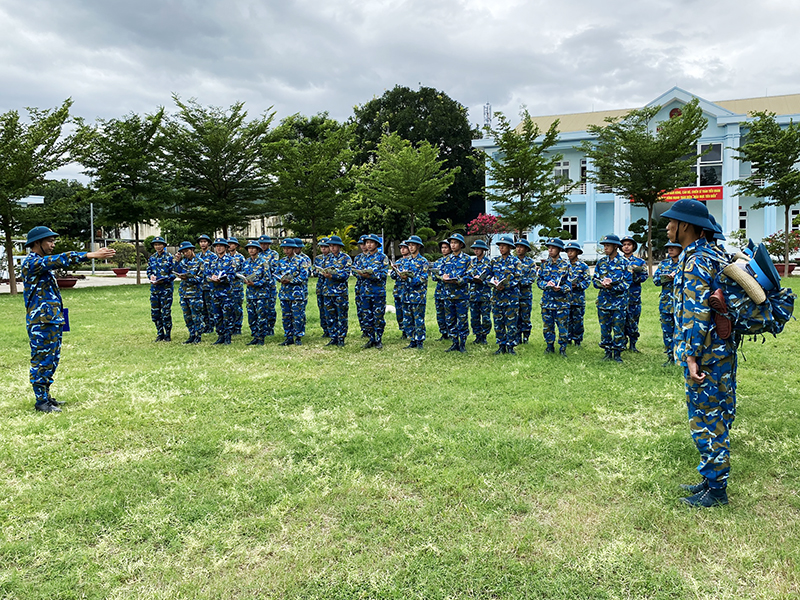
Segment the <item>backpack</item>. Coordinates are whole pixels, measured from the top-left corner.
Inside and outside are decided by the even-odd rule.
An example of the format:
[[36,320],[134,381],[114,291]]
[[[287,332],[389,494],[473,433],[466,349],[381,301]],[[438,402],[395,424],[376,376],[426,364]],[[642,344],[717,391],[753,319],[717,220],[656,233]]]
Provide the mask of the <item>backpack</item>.
[[782,332],[787,322],[793,318],[793,312],[796,296],[790,288],[778,288],[766,292],[766,300],[761,304],[756,304],[738,283],[720,271],[715,283],[723,292],[727,306],[727,316],[731,319],[733,331],[743,336],[753,336],[771,334],[775,336]]

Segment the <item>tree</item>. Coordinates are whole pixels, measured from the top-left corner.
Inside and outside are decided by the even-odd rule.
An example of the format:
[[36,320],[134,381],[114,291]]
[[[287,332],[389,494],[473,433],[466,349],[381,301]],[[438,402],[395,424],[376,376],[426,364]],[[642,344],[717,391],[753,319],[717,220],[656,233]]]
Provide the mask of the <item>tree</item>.
[[442,196],[441,202],[431,214],[432,223],[442,218],[449,218],[457,222],[465,222],[482,208],[483,200],[480,195],[483,183],[483,167],[479,152],[472,147],[472,140],[481,134],[469,125],[467,108],[444,93],[433,88],[421,86],[417,91],[398,85],[381,96],[355,108],[353,117],[355,141],[354,163],[361,165],[370,162],[384,134],[394,132],[414,145],[426,141],[439,150],[439,158],[444,159],[446,168],[461,167],[453,183]]
[[205,231],[222,230],[224,237],[228,236],[230,227],[244,227],[251,218],[272,214],[266,198],[270,182],[268,176],[261,167],[262,146],[271,140],[269,127],[275,113],[265,114],[248,122],[243,102],[237,102],[227,110],[217,107],[202,107],[194,99],[183,103],[176,94],[172,97],[180,110],[176,117],[168,119],[164,127],[165,143],[168,159],[176,173],[176,181],[182,193],[172,216]]
[[[660,201],[662,194],[692,183],[696,176],[693,169],[697,159],[697,142],[707,124],[697,97],[683,107],[680,114],[665,121],[654,121],[662,107],[656,106],[633,110],[621,118],[607,117],[605,126],[589,125],[588,130],[597,140],[583,142],[579,147],[594,163],[594,169],[588,173],[588,180],[611,189],[616,194],[630,199],[632,205],[645,207],[647,211],[647,223],[652,223],[655,204]],[[652,275],[653,260],[652,228],[647,229],[648,269]]]
[[384,136],[377,148],[374,162],[365,164],[362,168],[362,176],[358,184],[363,194],[374,199],[378,205],[394,209],[408,215],[411,233],[413,236],[417,215],[429,213],[442,202],[440,198],[453,182],[461,167],[449,169],[445,167],[445,160],[438,158],[439,150],[426,141],[422,141],[415,147],[407,140],[402,139],[396,132]]
[[44,201],[43,205],[33,205],[20,212],[19,227],[20,231],[26,231],[37,225],[44,225],[49,227],[60,234],[60,238],[69,238],[89,242],[91,235],[91,223],[88,196],[89,190],[81,183],[75,180],[59,179],[61,180],[47,180],[33,185],[30,189],[29,194],[43,196]]
[[162,124],[164,120],[164,109],[160,108],[155,114],[142,116],[132,113],[120,119],[99,120],[95,126],[81,125],[77,133],[78,145],[78,160],[85,168],[84,172],[92,178],[92,187],[96,192],[94,197],[99,203],[98,223],[109,226],[131,226],[134,230],[137,284],[141,282],[141,264],[139,226],[161,218],[172,188],[164,172]]
[[497,156],[484,152],[493,184],[485,186],[485,198],[495,203],[495,209],[505,223],[520,234],[537,226],[553,227],[558,225],[558,218],[565,212],[562,205],[565,201],[565,180],[554,177],[554,170],[562,155],[551,151],[558,139],[558,120],[554,121],[546,133],[542,134],[525,108],[521,113],[522,120],[518,132],[501,112],[494,113],[498,123],[498,128],[487,128],[487,132],[492,136],[498,149]]
[[442,238],[448,238],[455,233],[464,233],[466,229],[466,225],[459,223],[454,223],[451,218],[437,220],[437,225],[442,228],[439,232],[439,236]]
[[[13,235],[18,226],[21,208],[16,201],[26,196],[33,185],[43,180],[46,174],[63,166],[69,162],[74,140],[72,136],[62,137],[62,129],[68,120],[72,99],[67,99],[60,107],[50,110],[28,108],[28,122],[23,122],[15,109],[0,115],[0,228],[3,232],[6,256],[10,258],[13,254]],[[10,294],[17,294],[16,276],[9,260]]]
[[352,127],[341,125],[324,113],[308,118],[298,114],[284,119],[274,133],[276,140],[264,146],[265,169],[274,179],[271,195],[275,212],[286,217],[291,228],[300,235],[310,234],[313,239],[313,253],[316,257],[318,249],[317,238],[321,232],[333,230],[342,225],[347,196],[351,188],[350,173],[352,162]]
[[[768,206],[782,206],[784,210],[784,232],[791,232],[790,213],[791,208],[800,202],[800,125],[791,121],[786,128],[782,128],[776,119],[775,112],[752,112],[753,121],[741,125],[749,128],[736,158],[741,161],[749,161],[755,168],[750,176],[732,183],[739,187],[739,194],[760,198],[752,207],[758,209]],[[784,273],[788,273],[788,268],[790,249],[790,237],[784,234],[783,256],[785,267]]]
[[467,224],[467,235],[482,235],[488,246],[491,245],[492,239],[495,234],[510,232],[510,227],[496,216],[488,214],[480,213],[478,216]]

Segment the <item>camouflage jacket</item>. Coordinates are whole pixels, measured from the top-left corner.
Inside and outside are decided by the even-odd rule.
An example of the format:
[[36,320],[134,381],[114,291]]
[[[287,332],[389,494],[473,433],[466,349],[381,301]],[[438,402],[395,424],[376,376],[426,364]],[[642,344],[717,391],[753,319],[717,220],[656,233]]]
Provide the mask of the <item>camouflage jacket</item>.
[[680,259],[673,261],[670,257],[660,263],[653,276],[653,283],[658,286],[662,287],[659,302],[659,312],[666,314],[674,314],[674,296],[673,292],[674,284],[674,279],[680,267]]
[[67,267],[87,260],[85,252],[66,252],[57,255],[41,256],[35,253],[28,254],[21,265],[21,275],[24,286],[23,296],[26,309],[26,322],[28,326],[36,324],[44,324],[63,325],[64,321],[62,300],[53,270]]
[[308,288],[307,286],[309,274],[305,261],[300,257],[295,255],[290,258],[285,257],[279,261],[277,272],[277,276],[279,280],[287,279],[286,283],[282,281],[279,293],[279,298],[283,300],[290,300],[294,301],[307,299],[308,295]]
[[495,279],[501,281],[508,279],[501,291],[493,286],[493,302],[499,302],[510,301],[519,299],[520,261],[516,256],[509,254],[507,257],[499,256],[492,259],[491,262],[489,280]]
[[379,250],[372,254],[366,254],[360,263],[359,270],[372,270],[372,277],[367,277],[356,275],[357,279],[364,281],[360,294],[366,296],[385,296],[387,279],[389,266],[389,259]]
[[[215,254],[214,258],[206,264],[206,279],[210,282],[212,291],[218,294],[225,294],[230,293],[232,287],[232,283],[236,278],[232,259],[230,255],[225,254],[220,257]],[[221,279],[217,282],[211,281],[212,275],[216,275]]]
[[448,256],[443,256],[435,260],[431,266],[430,264],[431,277],[436,283],[434,294],[434,298],[438,300],[442,300],[448,297],[446,285],[441,281],[442,267],[444,262]]
[[521,290],[528,291],[537,279],[539,272],[535,259],[531,255],[526,255],[520,259],[520,286]]
[[444,283],[446,296],[450,300],[469,300],[469,281],[467,273],[471,265],[470,257],[462,252],[457,253],[452,253],[445,258],[440,269],[440,273],[455,279],[457,281]]
[[180,274],[187,274],[189,277],[185,279],[181,278],[179,286],[179,293],[181,297],[190,298],[197,297],[202,295],[202,290],[205,279],[205,263],[196,255],[191,259],[183,258],[175,264],[173,271]]
[[[549,310],[566,307],[572,290],[571,282],[569,278],[571,267],[569,262],[561,257],[557,259],[548,259],[543,266],[539,274],[537,281],[537,285],[543,292],[541,303],[541,308]],[[548,286],[548,282],[553,282],[555,286],[559,286],[560,290],[555,290],[553,286]]]
[[632,277],[631,285],[628,292],[628,298],[629,302],[641,302],[641,284],[649,278],[646,260],[632,255],[630,258],[626,258]]
[[568,296],[570,305],[585,305],[585,290],[591,285],[591,278],[588,265],[584,262],[578,259],[574,263],[570,263],[570,272],[568,276],[571,286],[571,291]]
[[395,261],[394,268],[391,268],[389,272],[389,277],[394,281],[393,296],[400,301],[404,301],[405,289],[408,285],[407,280],[399,276],[397,272],[409,271],[408,258],[404,257]]
[[[213,251],[209,249],[205,252],[200,252],[196,253],[196,257],[200,260],[204,267],[204,270],[208,271],[208,266],[210,262],[214,259],[216,255]],[[202,285],[203,289],[211,289],[211,282],[205,279]]]
[[[599,259],[596,266],[593,281],[594,285],[599,291],[597,301],[598,310],[613,310],[626,309],[628,301],[627,293],[633,280],[627,261],[620,253],[612,259],[605,255]],[[609,289],[605,289],[599,284],[606,276],[612,280],[612,284]]]
[[325,277],[319,274],[319,270],[327,268],[329,266],[328,261],[330,254],[320,254],[314,259],[313,263],[312,276],[317,277],[316,286],[316,292],[318,296],[324,296],[327,285],[329,280]]
[[485,255],[481,261],[475,256],[471,257],[471,264],[468,273],[470,280],[470,301],[477,302],[491,300],[492,288],[486,281],[489,276],[491,268],[491,259]]
[[246,276],[254,283],[251,285],[246,285],[246,294],[248,298],[260,298],[269,297],[271,294],[270,284],[272,280],[272,275],[269,262],[259,255],[254,258],[248,258],[244,261],[240,275]]
[[151,283],[151,290],[160,290],[170,287],[175,278],[173,271],[174,263],[175,265],[174,257],[165,251],[161,253],[155,253],[150,256],[146,272],[148,278],[155,276],[158,280],[162,280],[158,283]]
[[409,257],[405,259],[404,269],[414,274],[407,278],[403,290],[402,301],[408,304],[425,304],[427,299],[427,289],[430,265],[429,261],[419,254],[417,257]]
[[348,296],[348,280],[351,274],[352,260],[349,255],[342,251],[337,254],[329,253],[326,258],[325,266],[328,268],[334,268],[331,279],[324,278],[326,283],[324,289],[324,295],[329,296]]

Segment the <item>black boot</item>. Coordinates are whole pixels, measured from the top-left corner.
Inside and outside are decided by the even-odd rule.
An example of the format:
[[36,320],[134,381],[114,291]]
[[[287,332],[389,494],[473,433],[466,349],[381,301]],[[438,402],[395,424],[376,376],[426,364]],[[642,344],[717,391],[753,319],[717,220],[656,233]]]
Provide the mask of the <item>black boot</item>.
[[294,341],[292,337],[286,337],[283,342],[282,342],[278,345],[283,346],[289,346],[294,344]]
[[613,360],[619,363],[622,363],[621,352],[620,350],[614,350],[613,353]]
[[198,344],[202,342],[201,334],[197,333],[199,334],[195,335],[192,343],[194,344]]
[[416,342],[412,340],[408,345],[403,348],[404,349],[413,349],[417,347],[417,342]]
[[372,347],[376,349],[382,349],[383,347],[382,343],[381,338],[377,338],[373,343]]
[[515,346],[507,346],[505,352],[507,354],[516,355],[516,353],[514,347]]
[[367,343],[362,346],[363,349],[368,349],[373,347],[374,346],[374,342],[371,340],[370,339]]
[[629,348],[631,352],[636,353],[640,353],[640,352],[636,347],[636,342],[635,340],[631,340],[630,343]]
[[696,494],[707,489],[708,489],[708,481],[705,477],[700,483],[696,484],[681,484],[679,487],[684,490],[687,491],[692,495]]
[[337,345],[337,340],[336,338],[332,338],[324,345],[327,346],[333,346]]
[[559,355],[566,358],[567,357],[566,346],[560,346]]
[[458,343],[458,347],[457,350],[461,353],[466,353],[467,351],[465,346],[466,340],[464,339],[460,339]]
[[458,341],[454,339],[452,342],[451,346],[447,349],[446,348],[445,352],[450,352],[458,350],[459,346]]
[[225,342],[225,337],[223,334],[219,334],[217,339],[214,343],[213,341],[213,345],[217,345],[224,344]]
[[258,338],[257,338],[250,339],[252,340],[245,345],[248,345],[250,346],[255,345],[259,345],[259,341]]
[[547,345],[545,351],[546,354],[555,353],[554,346],[554,344],[550,343],[548,344]]
[[496,355],[505,354],[506,352],[506,346],[502,345],[500,345],[496,351],[493,353]]
[[605,349],[605,353],[602,360],[613,360],[613,354],[612,350],[608,349]]
[[194,336],[190,336],[183,344],[194,344],[195,342],[195,338]]

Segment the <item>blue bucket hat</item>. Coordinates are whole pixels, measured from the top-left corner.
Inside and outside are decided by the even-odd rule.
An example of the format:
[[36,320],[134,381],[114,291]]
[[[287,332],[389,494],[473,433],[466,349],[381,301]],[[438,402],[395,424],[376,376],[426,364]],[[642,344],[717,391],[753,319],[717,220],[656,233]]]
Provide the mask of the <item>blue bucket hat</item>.
[[564,246],[564,250],[574,250],[578,251],[579,255],[583,253],[583,250],[580,244],[576,241],[568,241]]
[[472,244],[471,248],[474,249],[481,249],[487,251],[489,250],[489,248],[484,240],[477,240]]
[[190,249],[195,249],[195,247],[192,243],[188,241],[183,241],[180,245],[178,249],[180,251]]
[[515,246],[522,246],[526,248],[527,250],[531,250],[531,246],[527,239],[523,238],[521,238],[515,242]]
[[400,247],[404,247],[408,248],[408,244],[406,240],[404,240],[399,243],[399,244]]
[[202,239],[208,240],[210,243],[212,240],[207,234],[202,234],[197,237],[198,242]]
[[621,244],[627,241],[633,243],[634,247],[634,252],[636,251],[638,247],[638,243],[633,237],[629,236],[625,236],[619,239]]
[[260,253],[261,249],[261,248],[258,242],[256,241],[251,241],[246,244],[245,248],[256,248]]
[[358,240],[357,244],[361,245],[365,243],[366,239],[366,235],[361,235]]
[[220,245],[229,246],[229,243],[227,239],[221,237],[216,239],[215,239],[213,243],[214,246]]
[[513,236],[507,235],[502,235],[496,242],[496,244],[499,245],[504,244],[509,246],[513,248],[515,246],[515,242],[514,241]]
[[682,249],[682,245],[676,242],[668,242],[663,246],[666,248],[670,248],[670,247]]
[[618,236],[614,234],[610,234],[603,236],[600,240],[599,244],[612,244],[621,247],[621,242]]
[[298,238],[293,238],[295,245],[295,247],[300,249],[304,248],[305,245],[302,239]]
[[240,245],[238,239],[235,237],[230,237],[228,240],[229,245],[232,244]]
[[546,240],[545,245],[549,247],[551,246],[559,248],[559,250],[564,250],[564,241],[559,238],[552,237]]
[[328,240],[328,244],[331,245],[337,245],[341,247],[344,247],[345,245],[340,236],[336,235],[332,235]]
[[448,237],[448,241],[451,240],[456,240],[460,242],[462,246],[462,247],[466,245],[465,241],[463,237],[460,233],[453,233]]
[[273,242],[272,238],[268,235],[261,235],[257,240],[259,244],[263,243],[270,244]]
[[28,247],[37,241],[52,237],[59,237],[59,234],[53,231],[49,228],[45,226],[36,226],[28,232],[25,247]]
[[293,239],[291,238],[286,238],[280,243],[280,247],[284,248],[285,247],[289,247],[293,248],[296,247]]
[[695,199],[681,199],[674,203],[672,207],[661,215],[663,217],[689,223],[710,231],[714,230],[713,226],[710,221],[707,207]]
[[329,238],[325,237],[318,242],[318,246],[321,247],[325,247],[329,246]]
[[155,236],[151,242],[151,244],[159,243],[162,244],[167,245],[167,243],[165,239],[161,236]]
[[379,246],[383,244],[382,243],[380,237],[375,234],[368,234],[362,237],[365,239],[363,240],[368,241],[372,241],[376,242]]
[[439,242],[439,247],[443,246],[441,245],[445,245],[449,246],[450,244],[448,239],[444,239]]
[[420,246],[424,246],[424,245],[421,239],[418,235],[412,235],[405,241],[408,243],[412,243],[417,244]]

